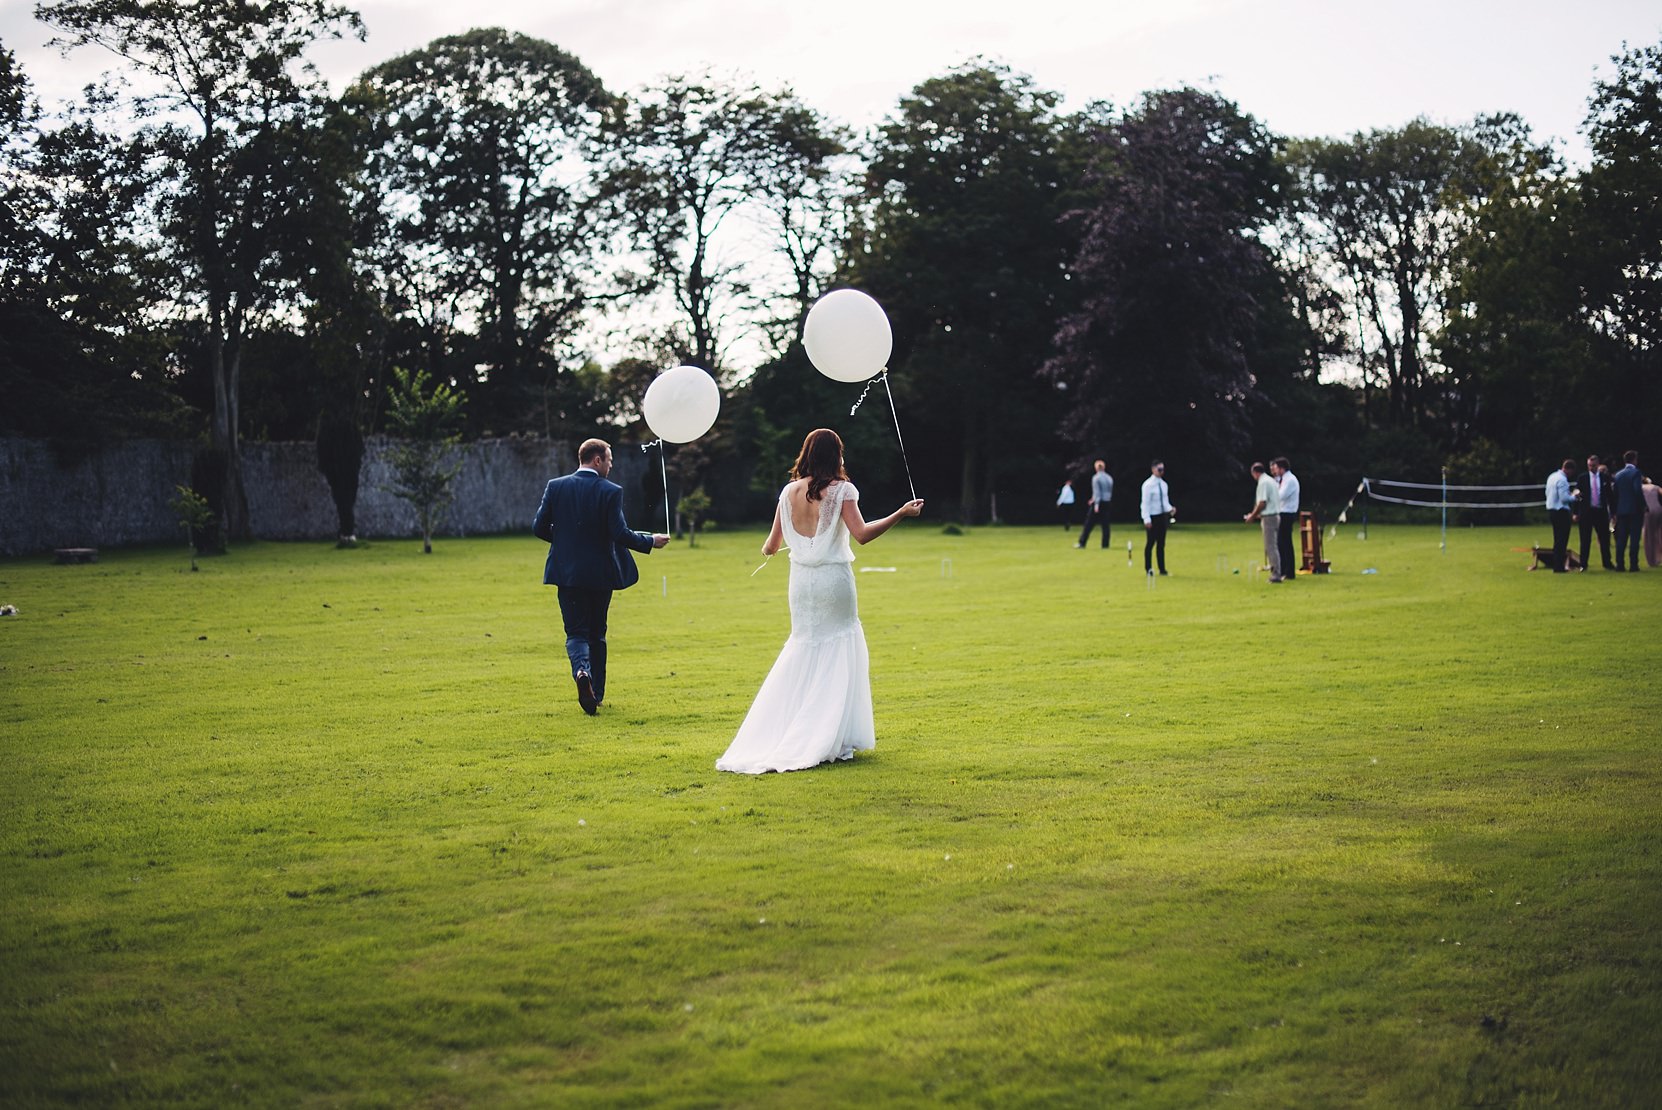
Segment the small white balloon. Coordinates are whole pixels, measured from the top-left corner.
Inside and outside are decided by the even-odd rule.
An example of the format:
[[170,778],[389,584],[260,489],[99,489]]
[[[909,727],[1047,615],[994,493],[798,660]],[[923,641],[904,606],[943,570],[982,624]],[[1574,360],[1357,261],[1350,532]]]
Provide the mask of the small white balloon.
[[714,378],[702,368],[690,365],[682,365],[664,372],[650,384],[642,402],[643,416],[655,435],[666,442],[685,443],[697,439],[710,429],[719,413],[720,393]]
[[804,326],[804,345],[811,361],[818,371],[837,382],[859,382],[873,377],[885,368],[892,351],[892,332],[886,315],[876,300],[858,290],[840,289],[823,296],[810,309]]

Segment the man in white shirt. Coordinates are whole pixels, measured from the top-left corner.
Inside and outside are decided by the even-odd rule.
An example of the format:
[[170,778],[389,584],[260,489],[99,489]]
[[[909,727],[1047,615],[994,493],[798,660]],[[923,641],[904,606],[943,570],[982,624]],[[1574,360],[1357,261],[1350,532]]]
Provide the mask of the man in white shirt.
[[1553,533],[1552,569],[1556,573],[1565,573],[1567,569],[1566,558],[1572,521],[1572,498],[1570,482],[1576,467],[1575,460],[1566,458],[1560,467],[1547,477],[1545,489],[1545,503]]
[[1168,485],[1164,479],[1165,466],[1161,460],[1155,459],[1151,465],[1151,474],[1141,487],[1141,517],[1146,534],[1144,556],[1146,574],[1154,574],[1152,563],[1157,560],[1160,575],[1166,575],[1165,554],[1165,542],[1168,525],[1175,516],[1175,509],[1170,502]]
[[1242,517],[1245,522],[1260,522],[1263,542],[1265,564],[1269,572],[1269,582],[1273,584],[1283,581],[1278,543],[1280,507],[1278,486],[1274,478],[1270,476],[1262,463],[1254,462],[1251,467],[1251,472],[1256,484],[1254,508]]
[[1280,495],[1280,507],[1278,541],[1282,576],[1285,581],[1294,581],[1300,563],[1294,553],[1293,536],[1299,526],[1300,494],[1299,481],[1290,469],[1289,460],[1284,456],[1274,458],[1270,464],[1270,473],[1276,479]]

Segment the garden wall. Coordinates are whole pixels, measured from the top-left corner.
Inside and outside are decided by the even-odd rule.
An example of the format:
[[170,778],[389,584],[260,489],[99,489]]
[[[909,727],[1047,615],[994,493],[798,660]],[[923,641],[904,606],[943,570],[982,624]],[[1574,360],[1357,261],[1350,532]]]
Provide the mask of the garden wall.
[[[65,459],[45,440],[0,438],[0,555],[24,555],[62,547],[184,542],[177,516],[168,505],[177,485],[189,485],[193,447],[190,443],[150,440],[113,443],[94,453]],[[561,441],[527,437],[478,441],[458,447],[462,464],[441,532],[450,536],[529,531],[546,480],[576,467],[574,448]],[[256,538],[275,540],[335,540],[338,522],[328,486],[317,466],[315,444],[308,442],[244,443],[242,451],[251,530]],[[405,537],[418,535],[412,507],[386,490],[392,476],[385,457],[392,441],[375,436],[366,443],[355,521],[360,537]],[[632,525],[646,531],[661,527],[662,512],[646,514],[643,484],[648,457],[656,467],[656,454],[617,444],[612,478],[625,489],[625,511]]]

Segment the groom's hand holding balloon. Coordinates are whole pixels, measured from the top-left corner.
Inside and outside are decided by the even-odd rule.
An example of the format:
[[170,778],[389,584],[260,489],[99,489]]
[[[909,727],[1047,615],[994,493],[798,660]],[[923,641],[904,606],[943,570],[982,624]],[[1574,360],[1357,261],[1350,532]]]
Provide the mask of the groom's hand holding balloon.
[[670,539],[670,535],[655,533],[651,536],[654,549],[659,549],[665,547]]

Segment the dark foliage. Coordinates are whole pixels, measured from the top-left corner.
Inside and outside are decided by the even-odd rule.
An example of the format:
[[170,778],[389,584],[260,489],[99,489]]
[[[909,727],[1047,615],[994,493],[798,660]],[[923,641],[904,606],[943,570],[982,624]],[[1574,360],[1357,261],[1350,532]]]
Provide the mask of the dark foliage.
[[1245,453],[1251,442],[1250,405],[1262,399],[1260,377],[1293,378],[1300,368],[1302,343],[1288,341],[1295,320],[1272,257],[1258,235],[1275,217],[1283,183],[1272,135],[1226,100],[1196,89],[1150,94],[1138,108],[1094,131],[1091,203],[1072,218],[1082,237],[1072,265],[1082,307],[1062,319],[1046,374],[1068,397],[1069,413],[1062,427],[1081,450],[1109,456],[1111,471],[1141,480],[1156,455],[1167,462],[1175,501],[1187,487],[1244,473]]

